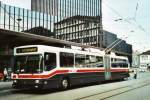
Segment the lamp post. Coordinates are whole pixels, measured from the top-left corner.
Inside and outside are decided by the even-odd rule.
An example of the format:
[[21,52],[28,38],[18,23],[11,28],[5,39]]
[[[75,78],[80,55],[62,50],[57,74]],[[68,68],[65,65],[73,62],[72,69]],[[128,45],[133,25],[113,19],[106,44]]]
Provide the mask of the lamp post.
[[116,19],[113,21],[122,21],[124,19],[119,18],[121,19]]
[[23,19],[20,18],[16,19],[18,22],[18,33],[20,30],[20,23],[22,20]]

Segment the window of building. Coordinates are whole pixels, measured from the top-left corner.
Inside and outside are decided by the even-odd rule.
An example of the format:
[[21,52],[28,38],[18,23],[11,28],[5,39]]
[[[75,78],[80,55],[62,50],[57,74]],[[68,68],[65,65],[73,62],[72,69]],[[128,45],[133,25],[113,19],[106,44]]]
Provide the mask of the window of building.
[[141,58],[143,60],[148,60],[148,56],[144,55],[142,55]]
[[76,22],[78,21],[74,20],[74,24],[78,23]]
[[60,52],[60,67],[73,67],[74,65],[74,54],[72,53]]
[[84,26],[84,28],[88,28],[89,26],[89,22],[86,22]]

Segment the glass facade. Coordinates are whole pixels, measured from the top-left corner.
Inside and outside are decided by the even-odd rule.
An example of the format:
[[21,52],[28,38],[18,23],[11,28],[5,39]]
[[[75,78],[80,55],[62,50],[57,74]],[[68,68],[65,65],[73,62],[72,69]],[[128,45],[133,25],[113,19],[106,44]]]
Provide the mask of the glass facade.
[[[51,36],[53,32],[54,28],[53,24],[56,22],[55,16],[50,16],[50,15],[35,11],[33,11],[25,9],[12,6],[11,6],[4,4],[0,3],[0,28],[4,29],[9,30],[20,32],[29,32],[41,35],[47,36]],[[43,31],[44,29],[44,33],[42,33]],[[39,31],[40,30],[42,31]]]
[[95,46],[102,47],[102,23],[101,16],[102,18],[101,11],[101,0],[31,0],[31,7],[32,11],[37,11],[53,16],[54,24],[54,28],[55,38],[61,39],[74,42],[81,43],[86,45],[90,45]]
[[52,15],[58,16],[58,19],[62,20],[63,19],[67,17],[70,17],[78,15],[85,16],[101,16],[101,0],[31,0],[31,8],[33,11],[37,11],[45,13]]

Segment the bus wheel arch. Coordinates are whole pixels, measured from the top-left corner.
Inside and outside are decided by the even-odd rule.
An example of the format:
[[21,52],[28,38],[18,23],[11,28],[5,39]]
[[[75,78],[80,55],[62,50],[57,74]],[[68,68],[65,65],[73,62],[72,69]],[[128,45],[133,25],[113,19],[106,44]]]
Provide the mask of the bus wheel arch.
[[67,77],[62,77],[60,84],[60,88],[64,90],[69,88],[70,86],[70,79]]

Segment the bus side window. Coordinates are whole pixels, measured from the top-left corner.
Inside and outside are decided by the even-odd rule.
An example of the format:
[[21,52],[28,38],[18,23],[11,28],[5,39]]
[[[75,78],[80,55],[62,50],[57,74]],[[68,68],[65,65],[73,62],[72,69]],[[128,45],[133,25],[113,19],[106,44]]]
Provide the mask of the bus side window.
[[60,52],[60,67],[73,67],[74,65],[74,54],[72,53]]
[[103,57],[97,56],[96,59],[96,67],[104,67],[103,62]]
[[83,54],[75,54],[75,67],[77,68],[81,68],[86,67],[85,64],[86,56]]
[[44,57],[45,56],[44,62],[45,64],[45,71],[48,71],[54,69],[56,66],[56,54],[54,53],[45,53]]

